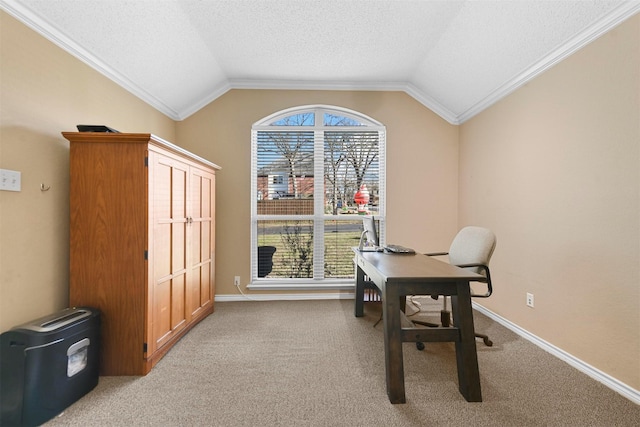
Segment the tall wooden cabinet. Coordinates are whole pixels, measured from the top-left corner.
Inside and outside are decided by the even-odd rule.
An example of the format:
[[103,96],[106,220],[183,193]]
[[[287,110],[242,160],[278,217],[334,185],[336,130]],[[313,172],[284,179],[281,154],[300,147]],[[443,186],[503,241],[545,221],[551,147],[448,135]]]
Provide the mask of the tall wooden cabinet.
[[70,141],[70,306],[94,306],[102,311],[100,375],[145,375],[182,335],[213,311],[215,254],[215,174],[218,166],[151,134],[63,132],[63,136]]

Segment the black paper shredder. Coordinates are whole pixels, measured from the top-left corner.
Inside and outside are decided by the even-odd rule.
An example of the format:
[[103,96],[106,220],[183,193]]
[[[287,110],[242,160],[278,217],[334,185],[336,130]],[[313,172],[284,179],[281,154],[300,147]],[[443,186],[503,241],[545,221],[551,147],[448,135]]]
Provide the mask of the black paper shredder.
[[67,308],[62,311],[13,328],[0,335],[0,426],[34,426],[42,424],[64,411],[69,406],[90,391],[98,384],[99,374],[100,311],[96,309],[85,307]]

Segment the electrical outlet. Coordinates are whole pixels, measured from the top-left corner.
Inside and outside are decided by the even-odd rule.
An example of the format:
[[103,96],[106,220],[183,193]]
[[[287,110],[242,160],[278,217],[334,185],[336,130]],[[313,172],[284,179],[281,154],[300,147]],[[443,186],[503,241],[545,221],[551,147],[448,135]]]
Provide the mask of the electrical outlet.
[[235,276],[234,279],[234,285],[237,287],[241,286],[240,285],[240,276]]
[[532,308],[534,307],[534,295],[530,293],[527,293],[526,296],[526,305]]

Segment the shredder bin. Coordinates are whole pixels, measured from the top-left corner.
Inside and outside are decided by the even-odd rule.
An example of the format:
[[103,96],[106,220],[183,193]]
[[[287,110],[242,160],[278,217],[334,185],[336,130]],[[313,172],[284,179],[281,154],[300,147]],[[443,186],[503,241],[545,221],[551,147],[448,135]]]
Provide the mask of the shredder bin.
[[100,311],[86,306],[67,309],[16,327],[0,335],[0,426],[34,426],[42,424],[64,411],[69,406],[97,386],[99,374]]

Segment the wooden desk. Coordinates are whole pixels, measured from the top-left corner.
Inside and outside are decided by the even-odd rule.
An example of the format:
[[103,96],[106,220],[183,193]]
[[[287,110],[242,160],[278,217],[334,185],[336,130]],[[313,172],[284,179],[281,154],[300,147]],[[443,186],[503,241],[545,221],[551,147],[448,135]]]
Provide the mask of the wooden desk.
[[[402,342],[437,342],[450,341],[455,342],[459,389],[464,398],[470,402],[482,402],[474,329],[469,282],[483,278],[482,276],[421,254],[405,255],[376,252],[361,252],[354,248],[356,278],[355,317],[363,316],[365,276],[381,290],[383,317],[386,378],[387,393],[391,403],[406,403],[405,393]],[[401,320],[407,295],[437,295],[451,295],[453,318],[453,327],[425,328],[402,327]]]

